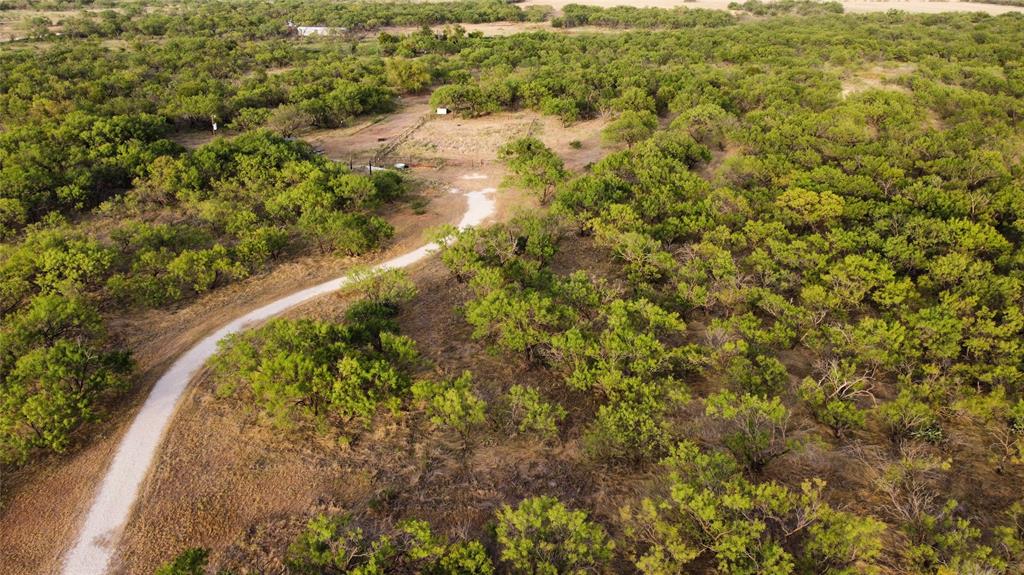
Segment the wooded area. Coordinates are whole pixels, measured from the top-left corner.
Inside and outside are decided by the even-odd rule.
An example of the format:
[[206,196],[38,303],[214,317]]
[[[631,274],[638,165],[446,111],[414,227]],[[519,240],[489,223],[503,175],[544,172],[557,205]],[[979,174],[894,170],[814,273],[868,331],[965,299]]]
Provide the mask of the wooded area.
[[[227,341],[213,364],[219,397],[258,408],[277,424],[349,442],[384,420],[420,420],[434,436],[454,438],[456,460],[514,437],[558,458],[574,446],[566,465],[626,492],[615,500],[557,488],[502,502],[473,533],[372,508],[313,514],[278,559],[294,573],[431,573],[1014,574],[1024,570],[1024,21],[1022,14],[844,15],[839,2],[746,2],[730,12],[567,6],[546,31],[487,37],[454,24],[535,19],[537,13],[495,0],[422,3],[280,2],[141,3],[64,18],[60,37],[43,28],[0,51],[0,464],[13,469],[87,444],[115,398],[134,391],[131,352],[111,333],[110,322],[128,309],[171,307],[309,252],[362,255],[384,246],[394,233],[379,208],[402,198],[410,183],[393,171],[363,173],[325,158],[295,135],[393,111],[402,95],[419,94],[465,118],[528,109],[572,123],[606,117],[604,158],[575,172],[537,137],[514,138],[500,150],[509,187],[532,190],[537,206],[487,227],[436,231],[470,337],[518,368],[516,381],[487,382],[424,358],[395,317],[417,303],[415,282],[398,272],[360,281],[361,299],[336,321],[281,319]],[[424,25],[420,31],[300,39],[289,33],[286,20],[369,31],[392,25]],[[198,542],[159,573],[202,573],[212,555]],[[232,133],[191,150],[173,142],[179,133],[210,128],[215,121]],[[589,33],[565,32],[583,25],[615,29]]]

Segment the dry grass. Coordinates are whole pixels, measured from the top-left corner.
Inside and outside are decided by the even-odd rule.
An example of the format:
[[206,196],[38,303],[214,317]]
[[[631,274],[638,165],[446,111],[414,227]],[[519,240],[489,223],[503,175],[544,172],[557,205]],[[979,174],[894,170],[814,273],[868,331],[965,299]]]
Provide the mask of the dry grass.
[[[395,141],[412,131],[432,112],[428,95],[402,97],[398,109],[395,113],[365,120],[351,126],[335,129],[315,130],[303,135],[303,139],[314,145],[323,149],[325,156],[336,161],[364,165],[383,148],[392,146]],[[404,161],[410,163],[407,158],[393,157],[393,161]]]
[[[565,126],[558,118],[540,115],[532,111],[500,112],[479,118],[465,118],[453,116],[436,117],[427,122],[401,145],[396,152],[396,157],[409,158],[414,162],[425,160],[455,162],[459,161],[486,162],[495,158],[500,147],[512,140],[529,135],[539,138],[564,160],[568,168],[577,170],[599,159],[609,151],[601,145],[600,134],[608,119],[602,117]],[[583,146],[577,149],[569,145],[574,141],[579,141]]]
[[[70,16],[76,16],[85,10],[72,10],[62,11],[17,9],[13,10],[0,11],[0,41],[23,37],[25,31],[22,23],[34,17],[42,17],[48,19],[53,25],[49,26],[50,32],[59,32],[61,28],[58,24],[62,20]],[[98,11],[97,8],[91,11]]]
[[896,83],[901,77],[914,73],[917,69],[914,64],[892,62],[876,65],[866,69],[846,74],[842,81],[841,95],[844,97],[867,90],[889,90],[910,93],[909,89]]
[[[123,540],[118,572],[145,573],[186,546],[211,546],[215,565],[239,569],[254,565],[273,571],[304,519],[318,512],[354,511],[365,525],[385,526],[408,517],[426,519],[449,536],[480,536],[498,507],[543,492],[593,510],[599,518],[610,520],[621,503],[638,492],[648,477],[645,472],[596,468],[581,452],[577,437],[586,420],[587,401],[560,398],[573,408],[565,431],[566,442],[551,446],[527,437],[516,437],[499,414],[465,446],[456,436],[434,428],[419,413],[381,414],[367,431],[349,430],[351,443],[338,443],[336,431],[318,431],[304,426],[284,431],[274,427],[255,410],[242,392],[237,398],[217,399],[212,384],[204,377],[184,401]],[[498,412],[503,393],[514,383],[527,381],[549,391],[559,389],[552,374],[517,359],[493,355],[470,337],[470,329],[457,311],[468,295],[466,287],[455,282],[435,258],[412,270],[420,295],[404,307],[399,319],[402,332],[415,338],[422,354],[433,364],[423,375],[472,371],[481,396]],[[339,319],[353,298],[352,293],[322,298],[289,312],[288,316]],[[609,264],[594,248],[581,242],[568,245],[557,267],[599,269]]]
[[214,132],[210,129],[202,130],[192,129],[178,131],[170,135],[169,139],[189,150],[194,150],[199,147],[210,143],[215,139],[219,137],[231,137],[235,134],[229,131]]

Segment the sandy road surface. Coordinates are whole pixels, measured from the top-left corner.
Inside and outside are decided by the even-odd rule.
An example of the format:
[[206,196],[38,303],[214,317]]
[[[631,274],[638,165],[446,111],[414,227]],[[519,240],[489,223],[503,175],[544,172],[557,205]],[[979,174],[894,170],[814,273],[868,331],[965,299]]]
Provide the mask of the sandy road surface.
[[[75,545],[65,560],[63,572],[67,575],[99,575],[105,573],[138,494],[140,486],[147,475],[178,402],[192,377],[215,352],[220,340],[304,302],[339,289],[349,283],[351,276],[345,275],[284,297],[235,319],[198,343],[181,356],[158,381],[121,441],[113,461],[103,480],[82,527]],[[458,226],[462,228],[481,224],[495,212],[494,188],[486,188],[466,193],[467,208]],[[436,246],[426,245],[374,266],[379,270],[407,267],[426,258]],[[474,174],[465,175],[468,187],[474,179]]]

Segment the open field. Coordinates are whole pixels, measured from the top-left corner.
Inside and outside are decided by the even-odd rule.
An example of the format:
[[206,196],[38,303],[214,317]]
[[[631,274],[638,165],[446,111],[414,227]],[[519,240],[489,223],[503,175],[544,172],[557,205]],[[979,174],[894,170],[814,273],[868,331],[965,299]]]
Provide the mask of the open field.
[[0,10],[0,43],[24,36],[26,32],[23,25],[26,20],[38,17],[47,19],[53,24],[49,28],[53,31],[59,31],[61,27],[57,25],[62,18],[79,14],[79,10],[71,11],[36,10],[24,9],[17,9],[15,10]]
[[[347,127],[330,130],[316,130],[302,135],[302,139],[323,150],[325,156],[337,162],[363,165],[377,156],[384,165],[400,162],[414,166],[444,166],[485,165],[493,163],[501,146],[519,137],[530,135],[538,138],[558,153],[571,169],[580,169],[617,147],[601,142],[600,132],[607,124],[608,118],[602,117],[566,125],[556,118],[527,111],[499,113],[477,118],[464,118],[453,115],[437,116],[425,97],[418,96],[404,98],[398,112]],[[579,147],[573,147],[572,142],[578,142]]]
[[[477,32],[485,36],[508,36],[516,34],[542,31],[573,35],[597,33],[613,33],[622,30],[601,26],[579,26],[571,28],[554,28],[549,21],[539,22],[525,22],[500,22],[464,23],[459,25],[469,33]],[[392,27],[384,27],[372,33],[365,33],[364,37],[370,37],[382,32],[393,34],[408,34],[416,32],[422,28],[411,26],[396,26]],[[435,25],[430,28],[437,33],[443,32],[446,26]]]

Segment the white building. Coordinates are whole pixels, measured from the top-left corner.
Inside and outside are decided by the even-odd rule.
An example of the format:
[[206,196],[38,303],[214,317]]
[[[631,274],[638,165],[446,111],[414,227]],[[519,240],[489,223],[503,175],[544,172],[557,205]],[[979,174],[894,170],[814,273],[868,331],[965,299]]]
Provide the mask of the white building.
[[330,27],[322,26],[297,26],[296,30],[299,36],[328,36],[335,33],[335,29]]
[[325,36],[336,35],[347,31],[347,28],[340,27],[318,26],[296,26],[290,19],[287,23],[289,28],[295,30],[299,36]]

